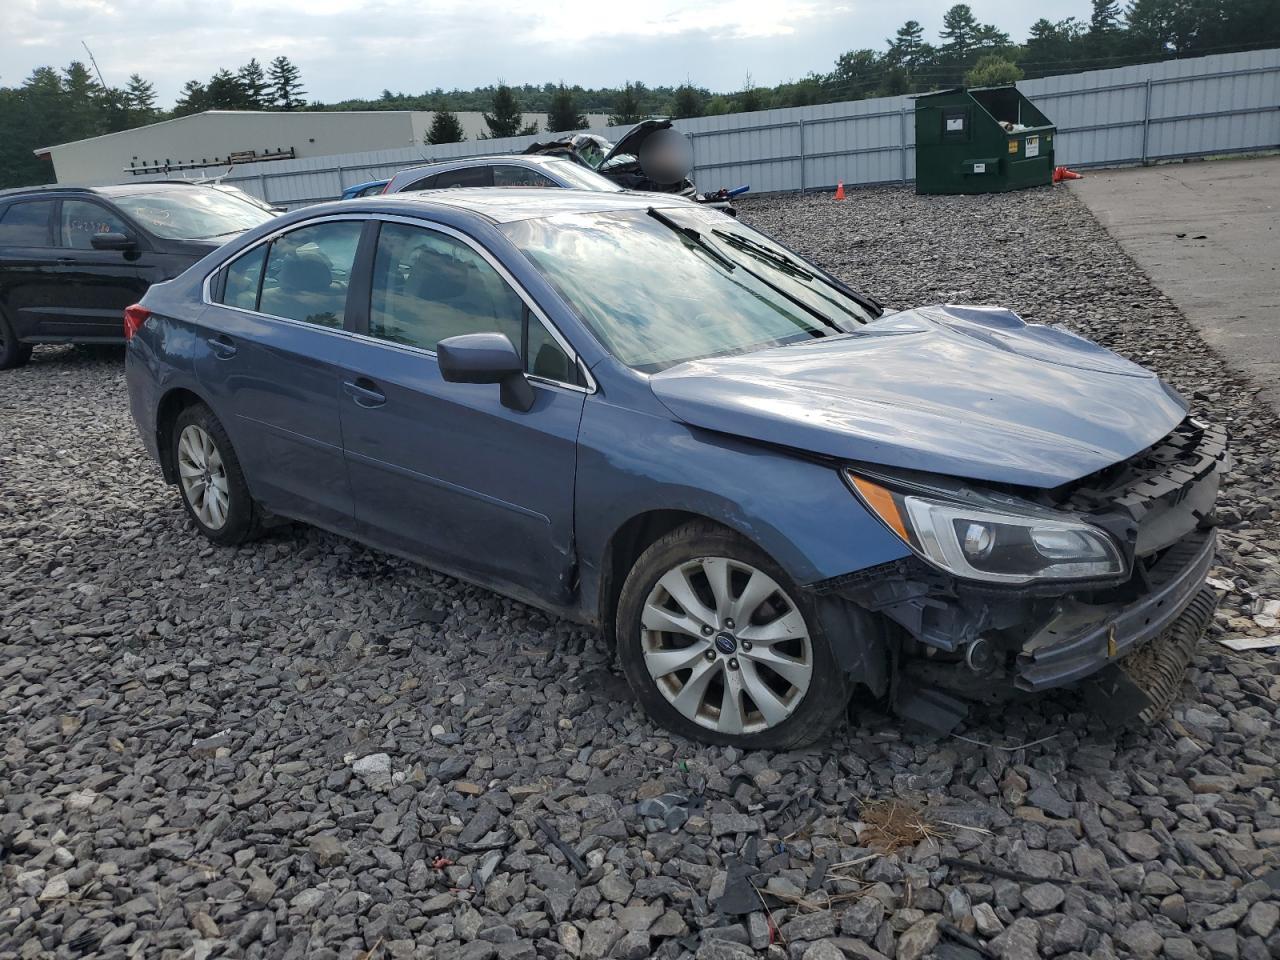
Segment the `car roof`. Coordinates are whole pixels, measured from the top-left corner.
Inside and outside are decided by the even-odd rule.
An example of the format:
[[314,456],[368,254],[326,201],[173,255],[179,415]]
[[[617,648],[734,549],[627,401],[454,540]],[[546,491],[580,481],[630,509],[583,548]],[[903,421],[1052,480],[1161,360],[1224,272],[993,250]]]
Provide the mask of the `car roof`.
[[434,161],[423,165],[401,169],[393,175],[392,180],[410,177],[417,177],[438,170],[442,171],[467,166],[506,164],[529,167],[554,167],[565,164],[580,165],[566,157],[516,154],[496,154],[492,155],[462,156]]
[[652,207],[671,207],[692,206],[692,202],[676,195],[622,191],[608,192],[563,188],[553,190],[536,187],[469,187],[384,195],[364,200],[379,207],[419,208],[423,206],[445,206],[479,215],[495,223],[504,223],[569,214],[646,210]]
[[37,187],[25,187],[6,190],[0,190],[0,199],[7,199],[11,197],[47,194],[65,194],[69,195],[89,193],[110,197],[150,194],[166,190],[187,190],[198,187],[219,188],[217,183],[197,183],[189,181],[140,181],[135,183],[85,186],[55,184]]

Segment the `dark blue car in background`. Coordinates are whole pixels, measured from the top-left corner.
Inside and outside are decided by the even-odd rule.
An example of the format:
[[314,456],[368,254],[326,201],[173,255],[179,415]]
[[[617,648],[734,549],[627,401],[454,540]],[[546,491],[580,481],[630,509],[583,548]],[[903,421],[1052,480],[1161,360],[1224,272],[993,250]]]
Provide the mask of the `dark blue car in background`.
[[751,748],[811,743],[839,720],[855,687],[885,699],[902,714],[946,728],[964,715],[964,702],[1083,681],[1130,713],[1164,708],[1214,607],[1203,581],[1213,554],[1212,512],[1226,451],[1223,431],[1188,417],[1186,402],[1151,373],[1071,333],[1023,322],[1005,309],[940,306],[890,313],[798,255],[728,216],[677,198],[558,190],[476,189],[348,201],[300,209],[240,237],[127,311],[127,372],[133,417],[198,530],[217,544],[240,544],[278,516],[315,524],[607,630],[640,703],[662,724],[696,739]]

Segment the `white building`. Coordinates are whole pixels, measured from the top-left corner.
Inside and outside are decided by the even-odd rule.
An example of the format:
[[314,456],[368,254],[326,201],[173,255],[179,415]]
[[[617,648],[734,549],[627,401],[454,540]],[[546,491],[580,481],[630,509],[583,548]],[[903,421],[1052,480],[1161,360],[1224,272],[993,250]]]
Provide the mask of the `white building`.
[[[90,185],[121,182],[135,175],[171,171],[192,171],[191,175],[216,175],[232,164],[277,159],[318,157],[421,145],[435,115],[430,111],[294,111],[290,112],[208,111],[88,139],[41,148],[35,154],[51,159],[57,183]],[[457,112],[467,140],[477,140],[487,129],[481,112]],[[539,131],[545,131],[546,114],[525,113],[524,123],[537,121]],[[587,115],[591,127],[606,125],[606,115]]]

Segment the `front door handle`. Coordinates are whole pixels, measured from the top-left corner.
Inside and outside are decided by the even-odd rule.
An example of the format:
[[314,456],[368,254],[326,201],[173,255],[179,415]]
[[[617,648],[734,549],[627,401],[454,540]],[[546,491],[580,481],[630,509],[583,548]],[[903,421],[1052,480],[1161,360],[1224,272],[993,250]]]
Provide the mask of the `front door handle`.
[[56,259],[56,264],[61,265],[72,265],[76,263],[78,259],[69,257],[61,257]]
[[233,341],[229,337],[220,334],[207,338],[207,342],[215,355],[220,359],[229,359],[236,355],[237,349]]
[[358,405],[365,408],[372,408],[379,407],[386,403],[386,396],[373,381],[364,376],[353,381],[349,380],[343,382],[344,390],[354,401]]

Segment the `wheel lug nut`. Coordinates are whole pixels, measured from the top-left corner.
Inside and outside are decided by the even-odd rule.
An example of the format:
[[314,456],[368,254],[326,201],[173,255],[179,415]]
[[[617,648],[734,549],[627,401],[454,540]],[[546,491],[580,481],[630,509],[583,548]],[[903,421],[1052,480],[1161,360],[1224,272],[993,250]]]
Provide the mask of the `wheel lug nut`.
[[705,657],[709,661],[714,661],[716,658],[716,653],[714,649],[710,649],[706,651]]
[[741,649],[745,651],[750,651],[752,648],[752,643],[749,641],[743,640],[745,641],[741,641]]
[[701,631],[704,636],[710,636],[713,632],[711,627],[707,625],[704,625],[701,627]]
[[733,619],[727,618],[725,621],[726,628],[731,630],[734,629],[735,624]]
[[738,659],[734,658],[729,658],[728,665],[731,670],[737,670],[739,667]]

